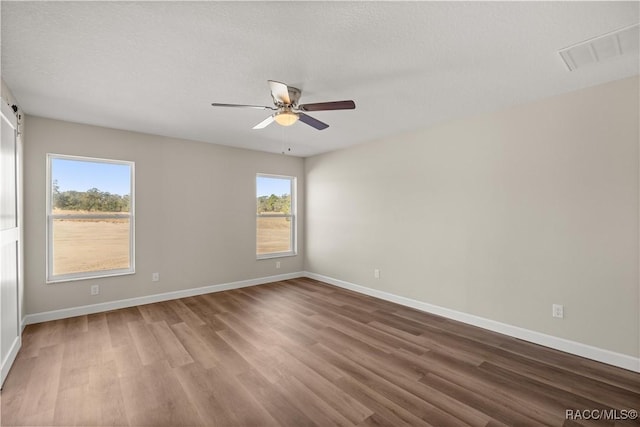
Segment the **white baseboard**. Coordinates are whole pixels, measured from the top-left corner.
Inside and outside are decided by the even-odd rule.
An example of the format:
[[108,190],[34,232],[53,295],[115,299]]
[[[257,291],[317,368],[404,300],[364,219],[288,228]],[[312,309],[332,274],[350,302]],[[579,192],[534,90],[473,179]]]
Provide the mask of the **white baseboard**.
[[4,382],[15,359],[21,346],[21,337],[20,335],[15,338],[7,355],[4,360],[1,361],[0,372],[0,388]]
[[305,277],[303,272],[290,273],[258,278],[202,287],[126,299],[63,309],[26,315],[23,321],[23,327],[29,324],[37,323],[108,311],[118,309],[159,302],[217,292],[269,283],[302,277]]
[[627,355],[534,331],[439,306],[381,291],[311,272],[305,272],[305,277],[314,279],[357,292],[444,317],[520,339],[540,345],[633,371],[640,372],[640,359]]

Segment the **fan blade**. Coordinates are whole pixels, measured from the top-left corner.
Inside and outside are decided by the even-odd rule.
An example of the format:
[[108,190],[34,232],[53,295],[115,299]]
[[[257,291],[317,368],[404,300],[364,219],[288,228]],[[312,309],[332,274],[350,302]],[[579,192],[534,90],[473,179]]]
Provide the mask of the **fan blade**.
[[274,121],[274,116],[270,116],[258,124],[253,127],[253,129],[260,129],[264,128],[270,124]]
[[313,111],[334,110],[355,109],[355,105],[354,101],[350,100],[346,100],[342,101],[328,102],[305,104],[301,105],[297,108],[304,111]]
[[276,110],[276,108],[265,106],[250,105],[234,104],[213,103],[210,105],[218,107],[235,107],[248,108],[261,109],[265,109]]
[[287,105],[291,104],[291,100],[290,100],[288,88],[286,84],[279,82],[270,80],[268,81],[272,96],[275,102],[279,102]]
[[299,119],[302,122],[313,127],[318,130],[322,130],[327,128],[330,126],[329,125],[314,118],[303,113],[298,113]]

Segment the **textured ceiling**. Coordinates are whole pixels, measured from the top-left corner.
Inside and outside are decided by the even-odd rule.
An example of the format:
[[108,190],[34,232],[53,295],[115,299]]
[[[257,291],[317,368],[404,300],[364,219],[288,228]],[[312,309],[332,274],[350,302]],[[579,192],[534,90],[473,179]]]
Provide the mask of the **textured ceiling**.
[[[308,156],[435,124],[445,120],[489,111],[639,74],[638,56],[624,57],[569,73],[556,51],[581,41],[640,21],[639,2],[119,2],[1,2],[1,74],[27,114],[272,152],[291,148],[291,155]],[[321,132],[299,122],[288,129],[273,124],[262,131],[250,129],[268,115],[268,111],[214,108],[210,102],[271,105],[267,79],[279,80],[302,89],[302,103],[350,99],[356,100],[357,110],[316,112],[311,115],[331,125]]]

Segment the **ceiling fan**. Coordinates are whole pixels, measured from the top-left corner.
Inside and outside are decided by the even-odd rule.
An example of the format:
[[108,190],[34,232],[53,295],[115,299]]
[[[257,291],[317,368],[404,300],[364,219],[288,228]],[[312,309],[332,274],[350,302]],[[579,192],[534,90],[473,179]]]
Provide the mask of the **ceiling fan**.
[[274,105],[273,107],[269,106],[213,103],[210,105],[218,107],[235,107],[272,110],[276,112],[252,128],[255,129],[263,129],[274,121],[280,125],[285,126],[290,126],[299,120],[304,123],[318,130],[326,129],[329,125],[310,116],[304,113],[311,111],[341,110],[346,109],[355,109],[355,102],[351,100],[305,104],[297,104],[301,95],[301,90],[273,80],[268,80]]

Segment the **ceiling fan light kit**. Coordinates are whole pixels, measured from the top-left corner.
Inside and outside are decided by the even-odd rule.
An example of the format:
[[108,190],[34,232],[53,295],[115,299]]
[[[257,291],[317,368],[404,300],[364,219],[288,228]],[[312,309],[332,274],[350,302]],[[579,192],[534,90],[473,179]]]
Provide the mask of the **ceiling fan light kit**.
[[310,111],[327,111],[332,110],[355,109],[355,102],[351,100],[305,104],[297,105],[301,94],[301,90],[273,80],[268,80],[274,107],[250,105],[217,103],[210,104],[217,107],[241,107],[248,108],[273,110],[277,112],[252,128],[255,129],[261,129],[274,122],[282,126],[290,126],[296,123],[298,120],[318,130],[327,129],[329,125],[310,116],[304,113]]
[[297,122],[299,118],[297,114],[290,111],[285,111],[277,113],[274,118],[276,123],[282,126],[290,126]]

